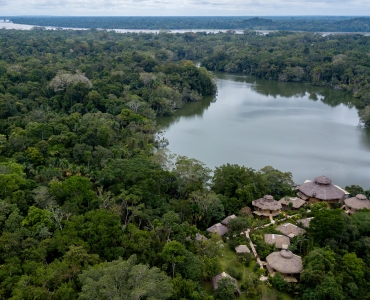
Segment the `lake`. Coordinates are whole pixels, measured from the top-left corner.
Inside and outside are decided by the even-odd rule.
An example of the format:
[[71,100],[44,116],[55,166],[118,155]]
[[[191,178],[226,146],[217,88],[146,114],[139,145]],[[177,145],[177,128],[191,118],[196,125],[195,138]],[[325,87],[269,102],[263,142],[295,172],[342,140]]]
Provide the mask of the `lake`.
[[202,101],[195,103],[189,103],[170,117],[158,118],[158,123],[165,131],[165,136],[169,141],[168,149],[173,153],[198,159],[211,168],[227,163],[243,165],[258,170],[267,165],[285,172],[292,172],[294,181],[298,183],[323,175],[330,177],[334,184],[342,186],[357,184],[367,189],[370,188],[370,131],[360,128],[357,110],[354,106],[356,100],[347,93],[300,83],[283,83],[259,79],[251,76],[224,74],[217,73],[215,76],[218,88],[218,95],[214,97],[204,97]]

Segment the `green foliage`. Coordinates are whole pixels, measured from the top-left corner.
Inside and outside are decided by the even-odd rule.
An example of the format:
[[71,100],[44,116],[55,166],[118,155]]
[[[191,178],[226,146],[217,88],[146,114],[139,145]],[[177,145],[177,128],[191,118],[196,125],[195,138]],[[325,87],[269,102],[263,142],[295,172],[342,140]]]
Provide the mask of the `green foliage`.
[[286,291],[288,287],[288,283],[284,280],[283,276],[279,273],[277,273],[272,277],[271,276],[270,281],[273,287],[280,291]]
[[220,300],[224,300],[235,299],[235,293],[236,289],[234,281],[230,278],[228,277],[224,277],[220,279],[217,284],[218,285],[217,288],[214,293],[215,299]]
[[173,288],[170,278],[168,277],[156,267],[150,268],[146,265],[136,264],[136,257],[132,256],[126,261],[120,259],[115,261],[104,263],[88,269],[82,273],[79,277],[82,284],[82,290],[79,295],[79,299],[137,299],[143,297],[153,299],[167,299],[173,294]]

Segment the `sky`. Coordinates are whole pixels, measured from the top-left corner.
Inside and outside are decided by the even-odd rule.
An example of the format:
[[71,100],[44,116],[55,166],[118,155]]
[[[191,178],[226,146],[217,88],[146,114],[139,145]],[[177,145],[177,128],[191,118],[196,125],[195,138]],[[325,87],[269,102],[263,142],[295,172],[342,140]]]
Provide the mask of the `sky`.
[[0,15],[5,16],[32,15],[77,16],[269,16],[310,15],[326,15],[357,16],[370,15],[370,0],[328,0],[324,1],[314,0],[85,0],[84,0],[0,0]]

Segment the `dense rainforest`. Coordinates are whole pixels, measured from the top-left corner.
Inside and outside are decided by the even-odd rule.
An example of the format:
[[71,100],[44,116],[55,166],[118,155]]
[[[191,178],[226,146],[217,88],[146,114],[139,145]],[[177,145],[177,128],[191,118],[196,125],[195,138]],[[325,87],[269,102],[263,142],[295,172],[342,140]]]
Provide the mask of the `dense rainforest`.
[[30,25],[79,28],[125,29],[164,29],[168,30],[179,29],[243,29],[286,30],[320,32],[324,31],[339,32],[370,32],[370,17],[362,17],[318,16],[274,17],[205,17],[104,17],[53,17],[20,16],[16,17],[3,17],[3,19],[10,19],[13,23]]
[[[352,93],[361,100],[360,109],[364,124],[370,125],[369,44],[370,38],[362,36],[323,36],[312,34],[281,32],[262,36],[246,31],[244,35],[195,33],[177,34],[130,34],[93,30],[82,31],[62,30],[50,31],[37,28],[30,31],[0,30],[0,299],[233,299],[235,290],[226,281],[213,293],[210,287],[211,278],[224,270],[238,280],[244,299],[366,299],[370,299],[370,286],[367,279],[370,275],[370,211],[363,211],[350,217],[337,207],[330,209],[320,204],[295,212],[297,218],[315,216],[306,235],[294,238],[289,249],[303,258],[304,271],[298,284],[288,284],[277,275],[265,284],[258,279],[264,273],[250,256],[237,256],[231,251],[236,245],[248,242],[240,231],[263,225],[265,221],[253,217],[250,211],[251,202],[270,193],[277,199],[295,194],[292,188],[292,173],[279,171],[270,166],[257,170],[242,166],[227,164],[212,170],[196,159],[170,154],[163,149],[167,142],[156,125],[156,116],[169,115],[188,101],[199,101],[205,95],[213,95],[217,92],[210,71],[243,72],[274,80],[303,82],[329,86]],[[208,239],[196,240],[197,233],[206,235],[206,228],[232,214],[239,216],[229,223],[227,237],[223,239],[216,234],[207,235]],[[276,249],[262,241],[263,229],[254,231],[251,237],[263,258]],[[353,195],[360,193],[370,196],[370,192],[348,182],[348,191]],[[201,61],[202,67],[197,67],[192,61]]]

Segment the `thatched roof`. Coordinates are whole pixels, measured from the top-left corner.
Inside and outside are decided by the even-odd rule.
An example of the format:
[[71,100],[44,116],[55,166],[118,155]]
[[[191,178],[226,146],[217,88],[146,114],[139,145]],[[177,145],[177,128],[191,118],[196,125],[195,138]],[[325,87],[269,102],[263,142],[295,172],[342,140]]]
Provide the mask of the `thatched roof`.
[[370,202],[365,195],[361,194],[359,194],[354,197],[347,199],[344,200],[346,206],[347,206],[352,209],[356,210],[365,209],[363,208],[370,209]]
[[239,254],[245,253],[249,253],[251,252],[249,248],[248,249],[247,245],[240,245],[236,247],[235,246],[235,251]]
[[231,278],[233,282],[234,282],[236,290],[238,293],[239,294],[241,293],[236,279],[232,277],[228,274],[225,272],[220,273],[222,274],[216,275],[216,276],[212,278],[213,288],[216,289],[218,288],[218,281],[225,277]]
[[309,217],[311,218],[300,219],[296,221],[298,225],[301,224],[302,224],[303,227],[308,228],[309,228],[310,222],[313,218],[314,217]]
[[197,232],[195,238],[198,242],[199,241],[207,240],[207,238],[205,236],[198,233]]
[[297,224],[300,225],[298,224],[302,224],[302,226],[306,228],[310,227],[310,223],[313,218],[312,216],[311,218],[301,219],[297,220]]
[[282,208],[282,204],[277,201],[270,195],[265,195],[264,197],[256,200],[252,201],[252,205],[259,208],[263,210],[278,210]]
[[292,203],[292,208],[298,209],[299,208],[305,204],[307,202],[299,198],[295,197],[290,197],[288,198],[283,198],[280,200],[279,201],[282,205],[289,206],[289,203]]
[[314,178],[316,179],[312,182],[308,181],[300,185],[298,189],[301,193],[308,197],[310,197],[322,200],[339,200],[344,198],[345,193],[333,185],[330,179],[324,176]]
[[228,232],[228,231],[227,227],[226,227],[220,223],[218,223],[214,225],[207,229],[207,232],[212,233],[216,233],[220,235],[221,236],[222,236]]
[[291,238],[298,235],[306,233],[305,232],[305,230],[297,226],[290,223],[286,223],[277,227],[276,230],[280,231],[281,232],[285,235]]
[[302,272],[303,268],[302,261],[301,257],[294,255],[291,251],[287,250],[280,250],[282,251],[272,253],[266,257],[266,261],[269,266],[275,270],[281,273],[286,274],[298,274]]
[[237,216],[233,214],[234,215],[231,215],[227,217],[223,220],[222,219],[221,224],[226,225],[227,225],[230,219],[238,218],[237,217]]
[[283,245],[287,247],[284,248],[287,248],[290,244],[290,238],[284,235],[272,234],[266,234],[265,233],[264,238],[265,243],[269,244],[273,244],[278,248],[283,248]]

